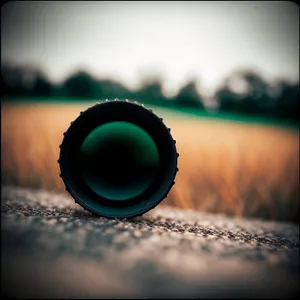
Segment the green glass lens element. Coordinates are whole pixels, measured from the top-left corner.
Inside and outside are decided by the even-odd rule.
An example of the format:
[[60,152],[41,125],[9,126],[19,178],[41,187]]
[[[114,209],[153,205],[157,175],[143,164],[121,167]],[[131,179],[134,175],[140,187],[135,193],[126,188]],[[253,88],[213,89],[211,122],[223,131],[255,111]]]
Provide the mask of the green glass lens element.
[[113,121],[97,127],[88,134],[81,145],[79,158],[80,162],[82,178],[88,186],[91,189],[98,195],[109,200],[115,200],[120,201],[129,199],[137,196],[143,193],[152,183],[157,173],[160,162],[160,156],[156,144],[149,134],[142,128],[132,123],[121,121]]

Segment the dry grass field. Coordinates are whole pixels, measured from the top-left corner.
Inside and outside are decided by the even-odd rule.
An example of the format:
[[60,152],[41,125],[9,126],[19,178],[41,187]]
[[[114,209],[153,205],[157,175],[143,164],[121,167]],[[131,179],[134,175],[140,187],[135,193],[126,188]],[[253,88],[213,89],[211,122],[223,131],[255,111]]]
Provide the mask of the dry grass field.
[[[176,139],[179,154],[179,172],[176,178],[176,183],[166,200],[161,205],[165,204],[211,212],[216,212],[236,216],[257,217],[278,220],[298,221],[299,215],[299,133],[283,128],[192,117],[182,117],[154,110],[162,116],[167,124],[172,130],[172,135]],[[59,168],[57,162],[62,135],[71,121],[83,110],[87,108],[88,104],[63,104],[59,103],[33,104],[8,104],[2,105],[1,149],[2,153],[2,185],[14,185],[27,186],[52,190],[64,190],[63,182],[59,176]]]

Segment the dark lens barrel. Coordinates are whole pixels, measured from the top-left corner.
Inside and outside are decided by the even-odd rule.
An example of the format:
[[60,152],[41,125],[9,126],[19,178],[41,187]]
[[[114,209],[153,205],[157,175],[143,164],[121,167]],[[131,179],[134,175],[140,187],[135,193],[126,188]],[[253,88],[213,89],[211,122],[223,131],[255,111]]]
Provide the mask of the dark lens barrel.
[[171,136],[170,131],[159,117],[151,111],[136,103],[115,100],[96,104],[80,114],[77,119],[73,121],[65,133],[61,146],[59,161],[61,172],[61,176],[65,184],[66,189],[81,206],[95,214],[102,216],[120,218],[141,215],[154,207],[164,199],[174,183],[174,179],[178,170],[177,165],[178,155],[176,149],[175,142]]

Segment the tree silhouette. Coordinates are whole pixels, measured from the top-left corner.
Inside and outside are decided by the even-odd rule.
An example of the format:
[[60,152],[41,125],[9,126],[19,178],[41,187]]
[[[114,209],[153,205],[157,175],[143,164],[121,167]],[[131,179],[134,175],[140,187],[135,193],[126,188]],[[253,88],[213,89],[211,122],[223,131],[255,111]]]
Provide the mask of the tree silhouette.
[[32,89],[33,89],[34,94],[37,96],[51,96],[52,94],[52,86],[51,84],[42,73],[38,73],[35,78],[35,83]]
[[222,111],[238,111],[238,96],[231,91],[228,87],[224,85],[219,89],[216,92],[215,96],[219,104],[219,109]]
[[249,71],[242,74],[242,76],[249,88],[247,93],[244,97],[240,103],[240,112],[250,114],[258,114],[264,112],[264,108],[269,101],[269,98],[267,94],[267,83],[257,74],[253,72]]
[[146,103],[150,103],[156,105],[164,105],[166,100],[162,92],[162,86],[161,82],[157,79],[152,79],[154,80],[145,80],[143,86],[139,90],[134,93],[134,97],[137,99],[135,100]]
[[16,96],[21,94],[25,94],[26,92],[22,85],[22,76],[23,70],[20,69],[13,66],[7,65],[3,65],[1,68],[1,91],[2,95],[9,96]]
[[9,66],[3,65],[1,72],[1,86],[2,94],[8,96],[50,96],[52,93],[52,84],[48,81],[46,77],[40,70],[36,68],[24,67],[20,68],[20,67]]
[[[217,90],[216,94],[216,98],[218,99],[220,110],[227,111],[232,111],[241,113],[246,114],[264,114],[269,112],[269,108],[273,105],[273,99],[269,96],[267,91],[268,85],[266,81],[259,75],[252,71],[239,71],[241,72],[234,73],[227,79],[221,88]],[[238,81],[243,83],[245,89],[241,92],[237,92],[235,89]]]
[[175,106],[185,107],[202,108],[203,108],[203,103],[201,98],[197,90],[196,85],[196,81],[192,80],[182,87],[175,98],[174,103]]
[[276,100],[276,107],[275,105],[274,111],[275,115],[282,118],[282,117],[286,117],[290,119],[297,120],[299,120],[300,109],[299,100],[299,84],[290,84],[284,81],[282,81],[278,83],[278,84],[280,91],[279,95]]
[[[70,96],[69,101],[81,100],[88,100],[92,98],[101,100],[118,98],[136,100],[142,103],[147,103],[154,105],[177,108],[184,107],[188,107],[196,109],[200,109],[204,108],[202,95],[197,91],[195,79],[191,80],[181,87],[177,95],[171,99],[167,98],[162,91],[162,82],[159,76],[151,76],[145,79],[140,89],[133,91],[128,89],[120,83],[116,81],[108,79],[96,79],[88,73],[84,71],[79,71],[71,75],[60,85],[56,85],[50,82],[42,71],[38,68],[30,66],[22,66],[22,67],[4,63],[1,67],[1,92],[2,96],[10,96],[2,98],[5,101],[9,101],[10,97],[28,97],[29,100],[33,97],[47,97],[47,99],[52,99],[52,97],[61,97]],[[292,120],[299,121],[299,83],[292,83],[282,80],[276,82],[270,83],[266,81],[256,72],[249,70],[242,70],[231,74],[224,82],[222,86],[215,92],[215,98],[219,105],[219,110],[250,115],[261,115]]]
[[64,82],[63,86],[63,90],[67,96],[81,97],[85,97],[89,98],[95,96],[95,80],[87,73],[83,71],[80,71],[72,75]]

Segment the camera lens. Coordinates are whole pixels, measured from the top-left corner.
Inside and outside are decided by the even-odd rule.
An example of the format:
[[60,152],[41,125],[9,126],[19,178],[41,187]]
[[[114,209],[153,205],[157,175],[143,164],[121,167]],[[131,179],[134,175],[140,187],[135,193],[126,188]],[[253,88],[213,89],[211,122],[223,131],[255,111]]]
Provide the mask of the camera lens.
[[176,174],[178,170],[177,165],[178,155],[174,141],[171,135],[170,130],[156,114],[141,105],[127,101],[107,101],[96,104],[80,114],[71,124],[65,133],[60,149],[60,156],[58,161],[60,166],[61,176],[67,190],[77,203],[94,214],[111,218],[117,218],[132,217],[143,214],[153,208],[165,198],[173,185]]

